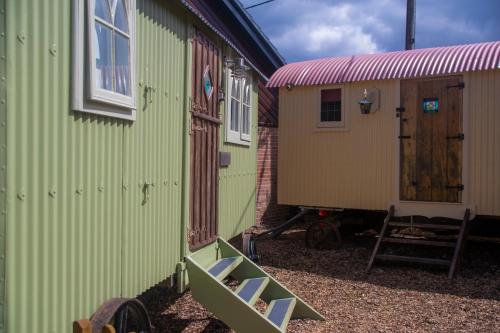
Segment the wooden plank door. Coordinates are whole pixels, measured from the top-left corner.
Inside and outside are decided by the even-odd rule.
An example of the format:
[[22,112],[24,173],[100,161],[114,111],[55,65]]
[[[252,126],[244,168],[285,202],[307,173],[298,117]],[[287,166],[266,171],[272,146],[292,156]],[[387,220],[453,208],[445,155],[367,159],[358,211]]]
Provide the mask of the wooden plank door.
[[217,236],[218,198],[218,176],[219,126],[222,122],[219,118],[219,108],[218,95],[221,78],[220,68],[221,58],[220,50],[205,36],[197,30],[192,43],[192,86],[190,142],[190,229],[188,235],[191,250],[201,247],[215,240]]
[[400,199],[412,201],[455,202],[461,202],[461,194],[463,190],[462,179],[462,147],[464,138],[462,124],[462,78],[458,76],[448,78],[401,81],[401,87],[400,132]]

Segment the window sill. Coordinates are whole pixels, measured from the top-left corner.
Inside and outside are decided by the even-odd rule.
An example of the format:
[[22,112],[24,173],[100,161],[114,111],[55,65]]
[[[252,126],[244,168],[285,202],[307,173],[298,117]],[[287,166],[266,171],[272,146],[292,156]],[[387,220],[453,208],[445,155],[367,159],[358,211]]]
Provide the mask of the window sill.
[[74,108],[73,111],[84,114],[91,114],[113,118],[122,119],[131,121],[135,121],[136,119],[136,110],[134,109],[120,111],[116,110],[106,110],[102,109],[84,108],[80,107],[78,108]]
[[251,141],[235,140],[226,139],[224,143],[226,144],[230,144],[239,146],[250,147],[251,145]]

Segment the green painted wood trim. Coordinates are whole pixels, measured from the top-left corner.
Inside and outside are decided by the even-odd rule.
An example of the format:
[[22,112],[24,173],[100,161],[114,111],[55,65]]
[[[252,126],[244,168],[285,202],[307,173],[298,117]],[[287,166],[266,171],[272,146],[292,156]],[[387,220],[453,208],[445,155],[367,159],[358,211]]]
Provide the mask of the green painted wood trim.
[[[286,329],[296,304],[296,298],[286,298],[290,300],[291,300],[288,307],[285,315],[283,319],[282,323],[279,328],[284,332],[286,332]],[[271,302],[267,308],[265,313],[264,316],[269,319],[269,316],[274,307],[279,299],[271,301]]]
[[[274,299],[291,298],[296,298],[297,302],[292,315],[292,319],[301,318],[308,318],[318,320],[324,320],[324,317],[315,310],[303,300],[280,284],[277,280],[270,276],[257,265],[245,257],[243,261],[231,274],[232,277],[240,281],[250,278],[262,277],[269,276],[270,280],[268,285],[260,297],[269,304]],[[227,242],[220,237],[218,240],[222,258],[223,257],[227,257],[240,255],[240,252]]]
[[5,0],[0,0],[0,33],[2,37],[0,41],[0,333],[4,333],[5,319],[5,261],[6,259],[5,252],[7,213],[6,208],[7,166],[7,116],[7,111],[6,90],[7,86],[6,67],[7,56],[6,43],[7,34],[6,27],[6,11]]
[[[265,277],[260,285],[256,290],[249,301],[247,303],[252,306],[254,305],[259,298],[262,293],[265,289],[269,282],[269,277]],[[237,289],[235,292],[239,297],[239,294],[249,281],[253,280],[251,279],[245,279]]]
[[258,332],[277,333],[282,331],[279,329],[254,308],[235,295],[232,290],[216,279],[209,275],[207,271],[201,266],[191,257],[187,257],[186,261],[190,282],[190,289],[195,299],[203,305],[217,317],[237,332],[242,333],[253,333]]

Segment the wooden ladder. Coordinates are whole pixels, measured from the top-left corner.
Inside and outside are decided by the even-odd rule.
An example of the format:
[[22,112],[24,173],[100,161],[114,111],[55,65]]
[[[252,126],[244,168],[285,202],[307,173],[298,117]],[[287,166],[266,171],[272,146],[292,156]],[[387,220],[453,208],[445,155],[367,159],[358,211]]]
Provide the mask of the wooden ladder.
[[[466,209],[461,225],[426,223],[413,223],[397,221],[393,221],[394,215],[394,206],[391,206],[385,219],[380,233],[372,253],[368,264],[367,271],[370,271],[376,260],[399,262],[406,262],[445,266],[449,267],[448,278],[453,279],[461,261],[465,242],[467,237],[470,217],[470,209]],[[424,257],[408,256],[385,254],[379,254],[382,243],[393,244],[401,244],[430,246],[446,248],[454,248],[453,255],[451,260],[440,259]],[[411,226],[417,228],[435,230],[459,231],[458,236],[456,241],[451,241],[420,239],[412,239],[387,236],[388,227],[409,227]]]

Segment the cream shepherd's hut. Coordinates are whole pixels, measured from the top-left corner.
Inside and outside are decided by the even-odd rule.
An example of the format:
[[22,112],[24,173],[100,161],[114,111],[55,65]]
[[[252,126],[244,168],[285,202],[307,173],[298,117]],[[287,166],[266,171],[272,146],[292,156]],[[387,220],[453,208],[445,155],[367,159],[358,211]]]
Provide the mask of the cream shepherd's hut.
[[289,64],[279,69],[268,83],[268,87],[279,87],[279,122],[278,201],[282,204],[318,207],[383,210],[394,204],[396,215],[419,215],[461,218],[468,207],[473,215],[500,216],[500,42],[484,43],[322,59]]

